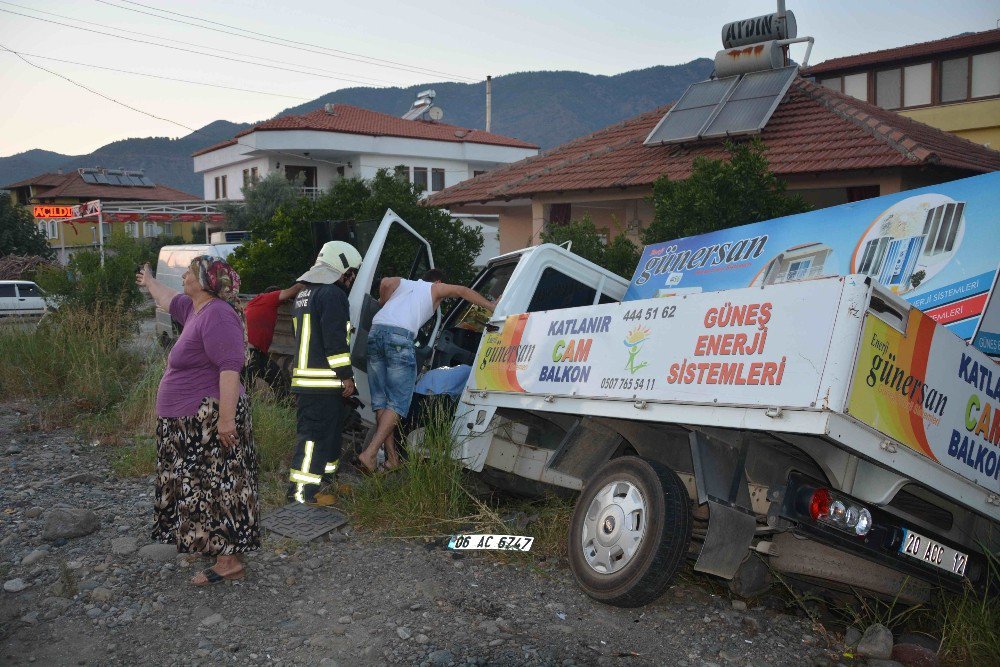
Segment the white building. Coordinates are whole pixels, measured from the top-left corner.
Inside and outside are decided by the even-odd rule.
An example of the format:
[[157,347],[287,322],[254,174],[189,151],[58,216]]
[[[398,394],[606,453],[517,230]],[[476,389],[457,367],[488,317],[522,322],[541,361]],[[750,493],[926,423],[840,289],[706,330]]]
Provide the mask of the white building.
[[201,150],[193,154],[195,172],[203,175],[205,200],[241,200],[243,186],[276,171],[291,179],[299,179],[306,192],[312,194],[328,189],[335,181],[345,178],[373,178],[379,169],[402,167],[410,181],[422,186],[429,195],[499,166],[538,154],[538,147],[520,140],[484,131],[459,127],[430,120],[409,120],[344,104],[335,104],[303,115],[285,116],[261,123],[238,134],[234,139]]

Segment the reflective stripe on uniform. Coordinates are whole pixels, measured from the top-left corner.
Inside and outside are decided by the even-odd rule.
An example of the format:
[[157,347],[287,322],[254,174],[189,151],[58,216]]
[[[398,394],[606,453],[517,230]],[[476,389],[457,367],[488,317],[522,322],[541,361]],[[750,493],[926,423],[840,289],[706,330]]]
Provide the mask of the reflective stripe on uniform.
[[343,353],[341,354],[328,356],[327,359],[329,365],[331,369],[345,366],[349,366],[351,362],[349,353]]
[[308,474],[311,467],[311,461],[315,445],[314,441],[306,440],[304,447],[304,453],[301,467],[301,471],[296,472],[304,472]]
[[311,332],[311,316],[309,312],[302,315],[302,329],[300,338],[300,342],[298,354],[298,369],[308,369],[308,357]]
[[297,470],[291,470],[289,477],[290,481],[305,485],[306,484],[313,484],[317,485],[322,483],[322,479],[320,475],[313,474]]
[[311,379],[307,378],[293,377],[291,384],[292,387],[312,388],[342,388],[342,382],[338,379]]
[[297,368],[293,370],[293,376],[304,377],[312,377],[333,378],[337,377],[335,373],[332,369]]
[[332,461],[325,464],[324,474],[330,474],[336,472],[338,465],[339,461]]
[[300,483],[296,485],[296,490],[294,496],[295,501],[299,502],[304,504],[305,502],[303,491],[306,484]]

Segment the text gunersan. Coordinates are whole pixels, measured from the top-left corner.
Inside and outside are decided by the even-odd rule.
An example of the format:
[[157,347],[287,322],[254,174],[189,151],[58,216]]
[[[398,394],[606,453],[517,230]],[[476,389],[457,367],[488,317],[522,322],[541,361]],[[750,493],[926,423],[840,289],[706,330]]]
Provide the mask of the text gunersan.
[[675,271],[689,270],[756,259],[762,254],[768,239],[767,234],[699,248],[677,252],[677,245],[668,246],[662,255],[648,259],[635,283],[639,285],[646,283],[652,277]]

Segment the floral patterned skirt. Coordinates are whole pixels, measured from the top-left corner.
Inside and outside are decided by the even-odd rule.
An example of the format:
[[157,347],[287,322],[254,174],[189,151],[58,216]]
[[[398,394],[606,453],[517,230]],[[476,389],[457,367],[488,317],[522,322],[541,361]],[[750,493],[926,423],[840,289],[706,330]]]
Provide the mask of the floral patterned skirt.
[[154,506],[155,518],[152,538],[159,542],[176,544],[179,552],[198,553],[209,556],[230,555],[258,549],[261,543],[258,495],[258,461],[253,438],[249,401],[246,396],[240,396],[235,417],[239,443],[231,447],[222,446],[218,436],[219,402],[213,398],[204,398],[195,416],[157,419],[157,459]]

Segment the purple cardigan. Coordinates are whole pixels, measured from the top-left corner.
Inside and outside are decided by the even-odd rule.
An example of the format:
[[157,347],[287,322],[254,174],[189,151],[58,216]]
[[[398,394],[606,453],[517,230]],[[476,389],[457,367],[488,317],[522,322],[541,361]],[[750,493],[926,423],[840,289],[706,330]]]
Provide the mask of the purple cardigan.
[[228,370],[240,373],[244,363],[244,341],[241,321],[237,313],[228,303],[217,299],[208,303],[196,314],[191,298],[179,293],[171,301],[169,308],[171,316],[183,325],[183,330],[168,356],[166,371],[159,385],[156,403],[156,412],[159,417],[171,418],[195,416],[204,397],[220,399],[219,372]]

